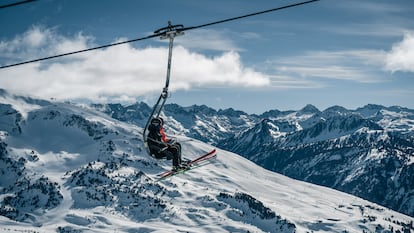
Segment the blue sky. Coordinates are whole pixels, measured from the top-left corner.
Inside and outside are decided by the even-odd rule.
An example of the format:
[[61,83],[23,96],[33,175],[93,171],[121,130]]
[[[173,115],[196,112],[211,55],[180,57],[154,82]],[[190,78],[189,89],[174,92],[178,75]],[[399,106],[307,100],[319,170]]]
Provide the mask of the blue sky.
[[[273,109],[286,110],[299,109],[310,103],[322,110],[334,105],[340,105],[352,109],[369,104],[398,105],[414,109],[414,0],[322,0],[314,3],[189,31],[175,39],[173,55],[169,103],[177,103],[184,106],[204,104],[217,109],[233,108],[251,113],[260,113]],[[190,27],[300,2],[288,0],[281,1],[221,0],[200,1],[186,0],[117,1],[111,0],[41,0],[0,10],[0,20],[2,27],[0,34],[0,66],[23,61],[147,36],[157,29],[166,26],[168,21]],[[81,101],[130,103],[141,100],[153,105],[165,82],[168,50],[168,42],[154,38],[147,40],[47,61],[0,69],[0,87],[15,93],[50,99]],[[11,0],[1,0],[0,5],[16,2]]]

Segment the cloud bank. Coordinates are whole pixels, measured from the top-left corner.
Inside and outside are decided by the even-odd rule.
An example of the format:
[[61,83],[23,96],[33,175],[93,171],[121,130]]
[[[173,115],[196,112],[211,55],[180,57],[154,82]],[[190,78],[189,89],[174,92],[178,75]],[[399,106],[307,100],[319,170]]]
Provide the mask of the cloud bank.
[[[168,47],[157,47],[135,48],[130,45],[126,44],[69,56],[40,63],[32,63],[24,65],[0,70],[0,87],[18,93],[29,94],[44,98],[54,98],[62,100],[73,99],[87,99],[100,102],[113,101],[133,102],[139,96],[160,92],[165,83],[168,53]],[[214,57],[209,57],[199,53],[193,52],[181,46],[175,46],[173,53],[170,90],[178,90],[208,86],[221,86],[254,87],[265,86],[270,83],[270,78],[266,75],[243,65],[237,52],[231,51],[224,52]],[[0,42],[0,63],[4,65],[15,62],[79,50],[85,48],[92,47],[93,38],[85,36],[80,33],[73,37],[66,37],[59,35],[52,29],[43,29],[39,27],[34,27],[22,35],[17,36],[12,40]]]
[[400,71],[410,72],[414,72],[414,32],[407,32],[404,36],[403,40],[401,42],[394,44],[391,50],[387,55],[386,60],[386,69],[393,72]]
[[[337,51],[307,51],[302,54],[281,59],[275,59],[269,62],[269,66],[273,66],[274,71],[281,75],[303,79],[309,82],[314,82],[314,86],[324,86],[324,82],[328,80],[340,80],[358,83],[369,83],[382,82],[381,76],[375,75],[383,66],[383,61],[386,54],[384,51],[372,50],[341,50]],[[315,85],[315,83],[319,83],[319,85]]]
[[[323,86],[323,80],[341,80],[359,83],[378,83],[386,81],[390,76],[383,74],[390,72],[414,72],[414,32],[406,32],[402,40],[393,44],[391,50],[368,50],[364,49],[356,50],[316,51],[307,51],[299,55],[275,59],[268,62],[268,66],[273,66],[273,71],[282,76],[300,79],[305,79],[310,82],[307,84],[312,84],[312,80],[314,80],[313,84],[318,83]],[[316,87],[319,85],[313,85]]]

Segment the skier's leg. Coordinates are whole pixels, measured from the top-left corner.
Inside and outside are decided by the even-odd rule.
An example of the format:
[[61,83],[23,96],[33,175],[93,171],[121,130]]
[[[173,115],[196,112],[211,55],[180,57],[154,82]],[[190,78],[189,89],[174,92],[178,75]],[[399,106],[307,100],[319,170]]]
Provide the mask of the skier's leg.
[[168,160],[170,160],[174,158],[174,156],[172,152],[167,149],[162,152],[162,157]]
[[179,159],[176,153],[175,155],[174,153],[173,158],[173,165],[174,167],[178,167],[180,163]]
[[182,157],[181,148],[182,148],[180,143],[176,142],[178,143],[175,143],[175,145],[177,149],[177,155],[179,159],[180,165],[182,162]]
[[177,157],[178,163],[179,164],[181,164],[182,160],[181,155],[181,145],[178,143],[173,143],[175,144],[171,144],[169,148],[169,151],[173,153],[175,158],[176,157]]
[[173,147],[169,147],[166,151],[167,154],[168,152],[168,157],[166,157],[172,159],[172,163],[173,167],[178,167],[180,163],[179,157],[176,155],[178,155],[177,152],[177,148]]

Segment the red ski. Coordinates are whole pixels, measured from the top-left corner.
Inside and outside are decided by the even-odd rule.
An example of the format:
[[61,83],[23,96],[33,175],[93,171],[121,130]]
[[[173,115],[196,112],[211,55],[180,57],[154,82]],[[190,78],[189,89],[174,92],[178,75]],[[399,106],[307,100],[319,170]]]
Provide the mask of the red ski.
[[186,163],[187,167],[177,170],[169,170],[162,173],[158,175],[158,180],[162,180],[175,175],[178,174],[188,171],[200,166],[202,162],[207,161],[217,156],[216,151],[216,149],[214,149],[209,152],[197,158]]

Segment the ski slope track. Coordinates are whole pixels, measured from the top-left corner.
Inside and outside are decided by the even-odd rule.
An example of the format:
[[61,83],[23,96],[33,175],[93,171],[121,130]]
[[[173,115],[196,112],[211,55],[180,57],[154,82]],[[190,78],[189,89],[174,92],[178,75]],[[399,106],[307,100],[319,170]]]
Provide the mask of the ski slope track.
[[[414,232],[413,218],[345,193],[293,179],[264,169],[237,154],[217,149],[217,158],[206,165],[156,183],[156,175],[170,168],[171,161],[155,160],[146,154],[141,137],[142,128],[116,120],[98,111],[65,103],[52,102],[13,95],[4,91],[0,92],[0,232]],[[182,143],[184,157],[192,159],[212,149],[211,145],[183,136],[177,136]]]

